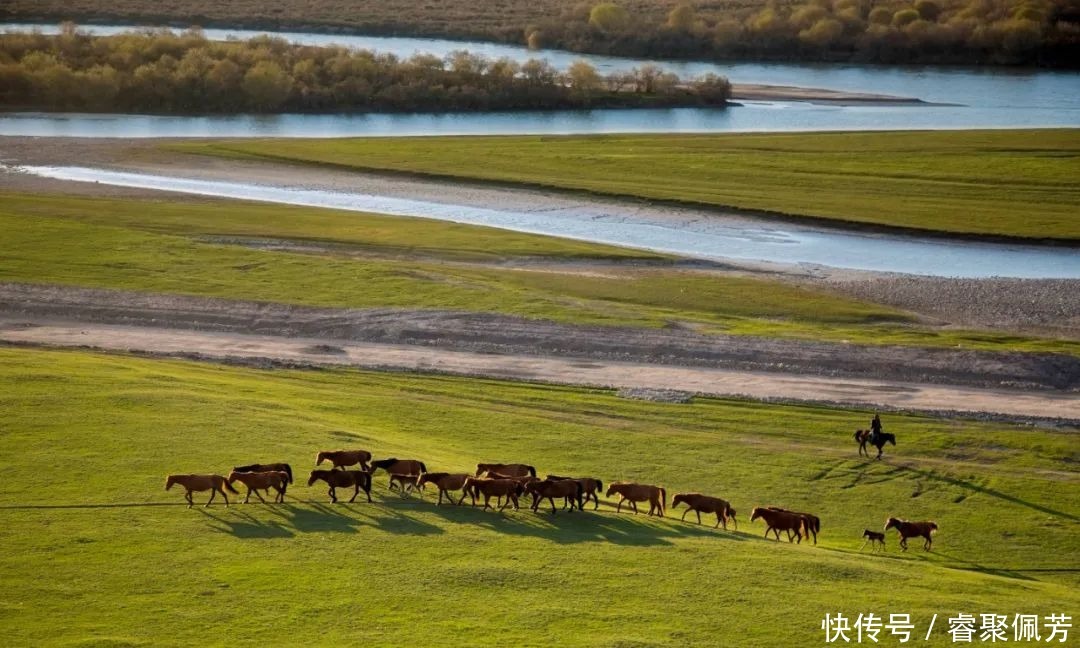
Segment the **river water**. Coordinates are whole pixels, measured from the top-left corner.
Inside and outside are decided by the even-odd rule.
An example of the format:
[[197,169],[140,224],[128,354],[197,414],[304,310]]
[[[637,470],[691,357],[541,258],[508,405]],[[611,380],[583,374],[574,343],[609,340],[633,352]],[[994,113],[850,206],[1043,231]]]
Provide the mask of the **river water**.
[[[296,115],[201,117],[11,113],[0,115],[0,135],[106,137],[308,137],[480,134],[567,134],[627,132],[717,132],[1058,127],[1080,127],[1080,74],[1067,71],[849,65],[665,62],[577,54],[554,50],[533,51],[510,45],[430,39],[336,35],[280,32],[280,36],[296,42],[316,45],[339,44],[408,56],[421,51],[441,56],[462,48],[492,57],[543,58],[560,68],[577,59],[589,60],[603,73],[621,71],[653,61],[687,78],[709,72],[725,75],[734,82],[813,87],[915,97],[931,103],[960,105],[821,105],[804,102],[746,102],[744,106],[723,109],[606,110],[465,114]],[[206,36],[213,39],[246,38],[266,32],[206,29]],[[0,29],[57,32],[56,26],[1,24]],[[108,34],[131,30],[130,26],[86,26],[90,32]]]
[[220,181],[76,167],[38,167],[21,167],[21,171],[55,179],[172,191],[190,194],[438,219],[672,253],[692,258],[716,260],[731,259],[953,277],[1080,278],[1080,253],[1069,249],[1032,246],[963,242],[941,239],[824,229],[782,223],[709,215],[689,209],[647,208],[628,209],[599,202],[580,201],[553,209],[544,204],[532,210],[520,207],[496,208],[498,197],[471,201],[446,202],[292,186]]

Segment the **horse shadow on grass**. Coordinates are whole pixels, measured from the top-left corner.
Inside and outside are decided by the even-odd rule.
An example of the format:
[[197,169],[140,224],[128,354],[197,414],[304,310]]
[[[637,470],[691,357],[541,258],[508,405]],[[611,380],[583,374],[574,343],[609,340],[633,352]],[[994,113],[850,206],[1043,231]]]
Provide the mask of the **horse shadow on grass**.
[[202,514],[211,521],[209,528],[216,531],[229,534],[239,538],[248,539],[269,539],[294,537],[294,533],[282,524],[258,519],[246,512],[234,510],[220,514],[204,509],[198,509]]
[[928,480],[943,482],[955,487],[969,491],[974,494],[985,495],[996,498],[1040,512],[1073,521],[1080,521],[1080,516],[1078,516],[1025,500],[1015,496],[961,479],[938,473],[904,466],[900,466],[903,470]]
[[552,516],[550,507],[534,512],[523,502],[521,509],[516,511],[508,508],[501,512],[484,510],[480,507],[444,505],[429,507],[429,511],[449,522],[479,526],[496,533],[539,538],[560,544],[600,542],[629,546],[659,546],[672,545],[674,540],[689,537],[705,537],[741,541],[745,540],[744,536],[689,522],[682,523],[669,517],[662,523],[659,518],[625,513],[616,514],[605,506],[597,511],[591,510],[571,512],[560,510]]

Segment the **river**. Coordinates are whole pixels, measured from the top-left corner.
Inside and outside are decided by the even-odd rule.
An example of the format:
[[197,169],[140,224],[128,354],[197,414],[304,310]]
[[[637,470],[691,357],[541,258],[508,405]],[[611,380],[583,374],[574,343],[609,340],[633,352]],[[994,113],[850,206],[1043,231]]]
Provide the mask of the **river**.
[[439,200],[412,198],[386,190],[378,194],[310,187],[308,182],[297,179],[296,184],[215,180],[179,172],[169,176],[79,167],[26,166],[19,170],[48,178],[179,192],[199,195],[437,219],[664,252],[697,259],[761,261],[788,265],[817,266],[952,277],[1080,278],[1080,254],[1067,248],[981,243],[892,234],[856,232],[713,214],[687,209],[626,205],[604,201],[566,200],[555,197],[531,205],[529,197],[504,194],[509,190],[473,188],[468,198],[448,193]]
[[[687,78],[710,72],[726,76],[735,83],[801,86],[916,97],[932,105],[826,105],[803,102],[750,102],[728,109],[603,110],[466,114],[419,114],[223,116],[183,117],[162,116],[11,113],[0,115],[0,135],[103,137],[310,137],[477,134],[566,134],[628,132],[741,132],[920,129],[1080,127],[1080,74],[1073,71],[882,66],[837,64],[794,64],[663,62],[577,54],[554,50],[533,51],[510,45],[430,39],[334,35],[282,32],[276,34],[294,42],[317,45],[338,44],[407,56],[420,52],[442,55],[462,48],[492,57],[543,58],[560,68],[575,60],[586,59],[604,73],[626,70],[652,61]],[[246,38],[267,32],[206,29],[210,39]],[[0,29],[57,32],[56,26],[2,24]],[[93,33],[108,34],[133,29],[129,26],[94,26],[84,27]]]

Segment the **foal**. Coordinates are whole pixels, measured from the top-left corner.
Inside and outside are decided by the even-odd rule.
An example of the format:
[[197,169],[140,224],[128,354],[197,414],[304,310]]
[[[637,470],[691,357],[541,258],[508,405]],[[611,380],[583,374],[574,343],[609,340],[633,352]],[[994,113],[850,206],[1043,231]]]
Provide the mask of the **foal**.
[[186,489],[185,496],[189,509],[193,506],[192,493],[210,490],[212,494],[204,507],[208,507],[219,491],[225,500],[225,507],[230,506],[225,490],[236,494],[240,494],[229,483],[224,476],[216,475],[207,475],[187,474],[185,475],[168,475],[165,490],[169,491],[174,484],[178,484]]
[[864,531],[863,537],[866,538],[860,547],[860,551],[864,548],[867,542],[870,542],[872,547],[872,551],[876,550],[878,543],[884,551],[885,547],[885,533],[877,532],[868,529]]

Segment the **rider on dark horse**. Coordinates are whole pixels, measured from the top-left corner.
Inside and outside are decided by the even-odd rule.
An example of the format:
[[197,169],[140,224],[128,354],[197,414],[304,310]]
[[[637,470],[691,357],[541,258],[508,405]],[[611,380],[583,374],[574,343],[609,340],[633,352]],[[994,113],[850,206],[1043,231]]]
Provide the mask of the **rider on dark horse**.
[[871,422],[871,433],[869,441],[872,445],[877,445],[879,438],[879,436],[882,432],[882,425],[879,414],[876,412]]

